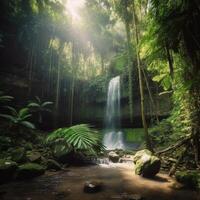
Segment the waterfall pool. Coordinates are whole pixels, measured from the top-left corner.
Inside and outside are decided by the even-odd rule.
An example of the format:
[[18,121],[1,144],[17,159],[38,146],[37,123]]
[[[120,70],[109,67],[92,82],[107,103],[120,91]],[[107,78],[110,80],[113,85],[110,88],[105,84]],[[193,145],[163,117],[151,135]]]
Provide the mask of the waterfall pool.
[[[106,145],[107,146],[109,150],[114,149],[134,150],[138,149],[143,143],[144,141],[144,133],[142,128],[122,128],[119,132],[113,132],[109,134],[111,138],[106,138],[108,139]],[[119,141],[114,142],[115,146],[113,146],[113,141],[110,145],[109,142],[112,138],[113,140],[113,138]],[[105,135],[108,132],[105,130],[101,130],[100,132]],[[119,133],[120,131],[120,140],[118,140],[119,138]],[[123,147],[122,144],[120,142],[121,141],[123,141]],[[105,142],[105,136],[104,138],[104,144]],[[116,133],[116,137],[114,136]]]

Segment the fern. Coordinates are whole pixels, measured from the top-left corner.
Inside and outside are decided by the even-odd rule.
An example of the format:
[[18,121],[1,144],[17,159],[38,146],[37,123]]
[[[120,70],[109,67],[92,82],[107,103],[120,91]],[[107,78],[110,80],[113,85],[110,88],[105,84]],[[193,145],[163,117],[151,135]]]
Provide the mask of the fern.
[[77,125],[67,128],[60,128],[56,130],[48,136],[46,140],[48,144],[62,144],[63,146],[63,142],[70,148],[77,152],[80,152],[84,154],[96,155],[100,152],[106,150],[101,142],[101,138],[96,130],[92,129],[89,125],[85,124],[79,124],[81,125]]

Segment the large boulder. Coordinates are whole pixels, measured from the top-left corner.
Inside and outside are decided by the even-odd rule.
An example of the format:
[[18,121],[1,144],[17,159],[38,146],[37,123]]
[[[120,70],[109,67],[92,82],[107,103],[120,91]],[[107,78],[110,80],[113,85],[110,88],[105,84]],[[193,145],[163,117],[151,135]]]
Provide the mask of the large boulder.
[[136,153],[133,159],[135,164],[135,174],[140,175],[144,177],[148,177],[151,178],[155,176],[159,171],[161,166],[161,162],[159,158],[158,157],[153,155],[150,151],[145,149],[145,150],[140,151]]
[[182,171],[176,172],[175,177],[178,182],[182,183],[185,187],[190,189],[194,189],[198,188],[199,185],[200,187],[200,173],[196,171],[192,171],[192,170],[190,171]]
[[41,165],[34,163],[25,163],[27,164],[20,165],[17,171],[17,176],[16,178],[20,180],[22,180],[36,177],[41,175],[45,173],[45,167]]
[[1,158],[0,163],[0,183],[2,183],[6,182],[10,180],[14,177],[14,174],[17,168],[17,163],[12,161],[2,160]]
[[108,156],[109,160],[113,162],[114,163],[115,163],[119,162],[120,156],[116,153],[114,151],[110,151],[112,152],[109,152]]

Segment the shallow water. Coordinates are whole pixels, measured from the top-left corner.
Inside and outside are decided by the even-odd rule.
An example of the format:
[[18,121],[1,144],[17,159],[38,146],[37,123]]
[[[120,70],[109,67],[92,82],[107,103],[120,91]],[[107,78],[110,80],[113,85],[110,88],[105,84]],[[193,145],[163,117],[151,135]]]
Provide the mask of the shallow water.
[[[98,166],[71,167],[65,171],[55,172],[49,172],[42,176],[32,180],[20,182],[15,182],[3,185],[0,186],[0,199],[5,200],[109,200],[116,199],[121,200],[129,199],[129,195],[136,194],[140,194],[148,200],[200,200],[200,194],[193,191],[171,189],[175,181],[164,174],[160,174],[153,180],[147,179],[134,175],[132,164],[125,163],[119,164],[103,164]],[[84,183],[89,180],[97,180],[102,182],[104,187],[101,192],[94,194],[87,194],[83,192]]]

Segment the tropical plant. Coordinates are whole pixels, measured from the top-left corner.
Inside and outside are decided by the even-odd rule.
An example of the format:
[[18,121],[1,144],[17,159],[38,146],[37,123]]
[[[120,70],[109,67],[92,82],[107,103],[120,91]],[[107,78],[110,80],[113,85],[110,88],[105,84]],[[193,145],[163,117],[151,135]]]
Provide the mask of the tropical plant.
[[20,131],[22,127],[30,129],[35,129],[35,125],[29,121],[28,120],[32,115],[31,116],[30,112],[28,108],[23,108],[18,111],[15,108],[8,106],[5,107],[10,111],[10,114],[0,114],[0,117],[3,118],[9,122],[9,128],[16,129]]
[[0,91],[0,103],[3,103],[8,102],[14,99],[14,97],[8,95],[4,95],[4,92]]
[[60,128],[56,130],[48,136],[46,140],[48,144],[65,144],[66,147],[72,151],[82,153],[86,155],[91,155],[95,156],[99,153],[105,149],[103,144],[101,142],[101,138],[97,131],[91,128],[89,125],[85,124],[82,124],[78,125],[72,126],[68,128]]
[[39,116],[39,123],[42,123],[42,113],[45,112],[51,112],[51,110],[47,107],[53,104],[53,102],[48,101],[42,102],[40,98],[37,96],[36,96],[34,101],[30,102],[27,107],[30,108],[31,113],[32,112],[37,112]]

